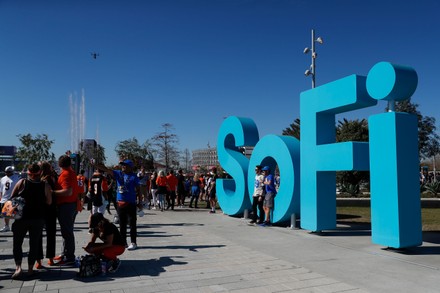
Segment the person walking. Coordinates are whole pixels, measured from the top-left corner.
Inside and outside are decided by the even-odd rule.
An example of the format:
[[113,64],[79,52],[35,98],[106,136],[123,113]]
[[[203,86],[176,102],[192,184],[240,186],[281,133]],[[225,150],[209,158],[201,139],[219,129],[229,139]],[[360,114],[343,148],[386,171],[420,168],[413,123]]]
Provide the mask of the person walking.
[[[2,177],[0,181],[0,211],[2,210],[3,206],[11,197],[13,189],[16,184],[20,179],[19,175],[15,174],[14,173],[14,167],[12,166],[7,166],[5,169],[5,176]],[[10,231],[10,227],[9,225],[10,219],[4,217],[4,221],[5,225],[0,231],[1,232],[6,232]]]
[[29,276],[35,272],[33,267],[38,256],[44,223],[44,218],[45,204],[50,205],[52,200],[52,191],[50,185],[40,180],[41,170],[39,164],[32,164],[28,166],[28,178],[19,180],[13,190],[11,197],[19,196],[23,198],[25,203],[22,213],[21,219],[16,219],[12,225],[13,239],[13,254],[16,267],[15,271],[12,276],[13,279],[20,279],[23,273],[22,268],[23,250],[22,246],[26,234],[29,233],[28,273]]
[[96,167],[106,172],[113,177],[116,182],[119,223],[119,227],[122,238],[126,244],[127,232],[127,225],[130,224],[130,236],[131,244],[127,246],[127,250],[134,250],[138,248],[137,243],[137,207],[142,208],[142,201],[138,178],[136,173],[133,172],[134,166],[133,162],[129,159],[120,162],[121,170],[112,170],[102,165]]

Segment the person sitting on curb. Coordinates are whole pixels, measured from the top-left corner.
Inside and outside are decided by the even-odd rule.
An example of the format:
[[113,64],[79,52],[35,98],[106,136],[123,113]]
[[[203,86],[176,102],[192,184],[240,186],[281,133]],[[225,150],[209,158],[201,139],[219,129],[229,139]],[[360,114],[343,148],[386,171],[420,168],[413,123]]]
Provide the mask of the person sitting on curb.
[[[84,250],[89,253],[97,256],[101,258],[102,260],[107,261],[107,267],[109,272],[116,272],[122,262],[116,257],[124,253],[125,249],[125,242],[122,237],[117,227],[107,219],[100,213],[96,213],[91,216],[90,221],[90,226],[93,230],[90,242],[84,247]],[[104,243],[96,243],[96,241],[99,237]]]

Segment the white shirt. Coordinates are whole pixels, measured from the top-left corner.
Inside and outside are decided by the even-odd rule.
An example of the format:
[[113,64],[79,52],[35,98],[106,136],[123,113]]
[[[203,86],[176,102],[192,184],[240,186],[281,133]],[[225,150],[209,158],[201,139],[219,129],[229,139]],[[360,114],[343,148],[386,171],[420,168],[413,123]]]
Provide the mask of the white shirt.
[[254,197],[262,196],[263,194],[264,183],[263,185],[264,178],[264,175],[262,174],[256,174],[254,182],[254,192],[253,197]]
[[0,181],[0,194],[1,198],[0,203],[4,203],[8,200],[9,200],[12,194],[13,189],[16,183],[20,180],[20,176],[16,174],[14,174],[9,177],[7,176],[2,177]]

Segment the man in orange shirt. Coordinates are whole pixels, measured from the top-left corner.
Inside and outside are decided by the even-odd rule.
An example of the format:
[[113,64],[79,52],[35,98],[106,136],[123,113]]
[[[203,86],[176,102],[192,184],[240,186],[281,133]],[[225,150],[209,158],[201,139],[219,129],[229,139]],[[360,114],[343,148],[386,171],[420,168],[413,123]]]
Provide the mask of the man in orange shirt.
[[75,246],[74,227],[74,223],[77,212],[77,204],[79,191],[76,173],[71,166],[71,158],[67,155],[62,155],[58,161],[59,166],[62,170],[62,171],[58,179],[58,184],[61,189],[52,191],[56,197],[57,208],[58,207],[57,215],[63,241],[63,249],[61,255],[57,256],[54,260],[60,260],[55,264],[62,265],[66,265],[75,263]]
[[170,170],[167,175],[168,185],[169,190],[167,198],[167,204],[168,202],[167,210],[171,207],[172,210],[174,210],[175,201],[176,197],[176,193],[177,189],[178,181],[177,177],[175,176],[173,170]]

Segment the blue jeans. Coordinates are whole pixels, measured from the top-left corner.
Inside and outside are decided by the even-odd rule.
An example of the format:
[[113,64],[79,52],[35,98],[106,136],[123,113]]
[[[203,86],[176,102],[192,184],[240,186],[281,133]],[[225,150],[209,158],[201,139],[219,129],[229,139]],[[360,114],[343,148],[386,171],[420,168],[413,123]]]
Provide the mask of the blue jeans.
[[76,202],[72,203],[66,203],[58,205],[58,212],[57,214],[60,227],[61,233],[63,240],[63,249],[61,254],[65,256],[66,260],[70,261],[75,260],[75,244],[74,229],[74,225],[75,219],[77,212],[76,208],[77,206]]

